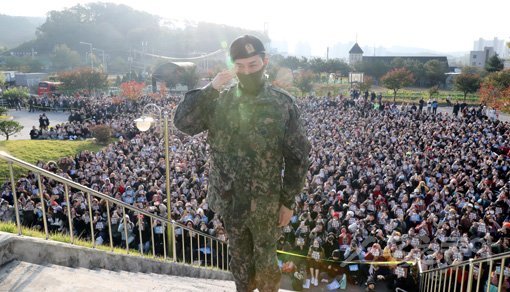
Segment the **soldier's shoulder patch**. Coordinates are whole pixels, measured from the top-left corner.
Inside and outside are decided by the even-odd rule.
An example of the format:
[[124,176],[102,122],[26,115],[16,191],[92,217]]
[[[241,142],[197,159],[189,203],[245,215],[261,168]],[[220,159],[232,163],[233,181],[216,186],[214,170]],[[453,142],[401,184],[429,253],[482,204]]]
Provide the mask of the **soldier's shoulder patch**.
[[198,92],[202,90],[203,89],[198,88],[200,89],[193,89],[186,92],[185,95],[193,94]]
[[293,102],[295,101],[295,98],[289,93],[283,89],[271,85],[271,86],[268,87],[272,90],[271,91],[282,97],[286,98],[288,101]]

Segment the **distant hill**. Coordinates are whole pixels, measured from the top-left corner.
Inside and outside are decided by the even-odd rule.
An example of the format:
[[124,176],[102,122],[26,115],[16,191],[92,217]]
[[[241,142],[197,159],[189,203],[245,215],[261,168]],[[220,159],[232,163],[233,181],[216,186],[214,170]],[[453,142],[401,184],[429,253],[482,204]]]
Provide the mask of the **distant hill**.
[[83,53],[88,51],[88,47],[79,42],[91,43],[96,48],[104,50],[111,60],[117,57],[126,58],[137,51],[144,51],[156,54],[168,55],[178,57],[186,57],[195,52],[211,52],[222,48],[224,43],[229,43],[237,36],[248,33],[253,33],[265,38],[260,32],[251,32],[244,29],[222,25],[198,22],[194,25],[181,26],[169,21],[164,21],[158,16],[136,10],[128,6],[109,3],[96,2],[82,5],[77,5],[62,11],[50,11],[46,21],[39,26],[37,38],[17,46],[16,50],[27,50],[34,48],[41,55],[51,54],[56,44],[64,44],[73,50]]
[[4,15],[0,14],[0,47],[3,47],[9,49],[13,48],[25,42],[32,40],[36,38],[36,31],[39,26],[45,22],[45,17],[35,17],[13,16]]

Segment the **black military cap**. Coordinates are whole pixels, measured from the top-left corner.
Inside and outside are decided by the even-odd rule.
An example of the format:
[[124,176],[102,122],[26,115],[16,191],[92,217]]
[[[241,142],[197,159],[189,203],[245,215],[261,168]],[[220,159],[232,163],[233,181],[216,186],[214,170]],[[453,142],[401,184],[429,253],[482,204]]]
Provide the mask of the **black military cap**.
[[230,56],[233,61],[244,58],[248,58],[256,55],[265,53],[265,49],[263,44],[260,39],[254,36],[250,35],[245,35],[240,37],[239,37],[233,41],[230,47]]

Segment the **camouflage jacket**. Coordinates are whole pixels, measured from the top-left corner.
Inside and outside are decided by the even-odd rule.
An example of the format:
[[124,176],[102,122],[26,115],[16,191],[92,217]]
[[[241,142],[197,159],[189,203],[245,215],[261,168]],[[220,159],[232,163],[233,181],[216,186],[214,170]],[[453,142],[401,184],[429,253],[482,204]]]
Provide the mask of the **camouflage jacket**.
[[294,198],[302,189],[309,164],[308,155],[311,147],[301,121],[299,111],[292,97],[282,90],[267,84],[257,97],[243,97],[236,85],[218,93],[210,84],[206,87],[187,92],[175,111],[174,124],[179,130],[190,135],[194,135],[208,130],[208,143],[210,147],[210,163],[208,197],[209,204],[213,210],[222,214],[232,211],[278,210],[280,203],[292,209],[294,202]]

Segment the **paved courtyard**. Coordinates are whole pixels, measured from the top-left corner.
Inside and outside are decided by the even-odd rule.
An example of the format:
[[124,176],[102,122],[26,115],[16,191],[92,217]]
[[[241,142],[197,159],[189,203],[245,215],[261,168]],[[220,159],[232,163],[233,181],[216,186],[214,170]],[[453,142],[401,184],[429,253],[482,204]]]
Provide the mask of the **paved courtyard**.
[[[13,110],[9,110],[9,115],[13,117],[13,120],[20,122],[24,126],[23,130],[19,133],[9,138],[11,140],[23,140],[30,139],[29,133],[33,126],[39,127],[39,115],[43,113],[42,111],[34,112],[30,112],[24,109],[19,111]],[[69,116],[69,112],[55,112],[52,111],[48,112],[44,112],[48,118],[50,122],[50,127],[60,123],[67,122]],[[2,138],[5,139],[5,137]]]

